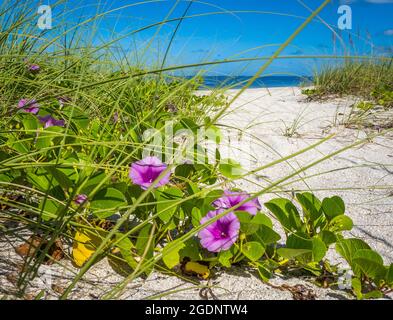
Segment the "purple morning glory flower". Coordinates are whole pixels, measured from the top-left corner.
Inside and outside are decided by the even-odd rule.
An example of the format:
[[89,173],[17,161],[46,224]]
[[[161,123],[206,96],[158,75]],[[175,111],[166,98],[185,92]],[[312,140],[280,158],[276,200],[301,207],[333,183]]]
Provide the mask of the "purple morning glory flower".
[[[150,157],[150,156],[143,159],[133,163],[130,168],[129,176],[134,184],[141,186],[141,188],[145,190],[161,175],[163,171],[167,169],[167,164],[163,163],[156,157]],[[169,172],[162,177],[155,187],[159,187],[168,183],[171,173]]]
[[79,205],[85,202],[85,200],[86,202],[88,198],[86,194],[79,194],[74,198],[74,202]]
[[113,122],[116,123],[118,122],[119,116],[118,112],[116,112],[118,111],[114,112],[113,117]]
[[[219,208],[228,209],[232,207],[249,198],[250,195],[244,192],[240,192],[224,190],[224,195],[216,200],[212,203],[214,207]],[[252,215],[256,215],[261,208],[261,204],[259,202],[257,198],[255,198],[243,204],[234,210],[239,211],[246,211]]]
[[47,116],[40,117],[40,116],[38,117],[40,121],[44,126],[44,128],[47,128],[53,126],[58,126],[63,127],[65,123],[64,120],[58,120],[49,115],[45,115]]
[[40,70],[40,66],[36,64],[31,64],[28,66],[28,70],[34,73],[39,72]]
[[71,102],[71,98],[66,96],[60,96],[62,97],[58,97],[57,99],[61,107],[62,107],[66,104],[70,102]]
[[[228,213],[216,221],[212,223],[198,233],[202,247],[206,248],[209,252],[217,252],[227,250],[235,243],[238,238],[239,234],[240,224],[239,220],[233,212]],[[201,219],[200,223],[203,224],[218,215],[225,211],[224,209],[217,209],[219,210],[209,211],[206,216]]]
[[37,114],[39,111],[39,104],[33,98],[32,100],[26,99],[21,99],[18,103],[18,108],[22,109],[26,112]]

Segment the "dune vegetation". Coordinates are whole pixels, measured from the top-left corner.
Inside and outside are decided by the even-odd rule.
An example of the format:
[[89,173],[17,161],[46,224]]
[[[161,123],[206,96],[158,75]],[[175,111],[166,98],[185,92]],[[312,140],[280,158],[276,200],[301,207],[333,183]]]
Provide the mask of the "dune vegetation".
[[346,96],[351,95],[362,98],[376,104],[382,105],[386,108],[391,108],[393,105],[393,60],[387,57],[381,58],[376,58],[373,60],[369,60],[357,62],[350,60],[338,66],[326,67],[314,74],[313,81],[313,89],[305,89],[304,93],[308,95],[310,99],[320,99],[325,97],[338,96]]
[[[197,93],[201,85],[200,74],[190,78],[177,77],[169,72],[187,66],[152,66],[131,64],[126,54],[120,58],[109,41],[98,46],[86,41],[78,29],[95,21],[85,21],[48,39],[34,29],[34,15],[23,2],[18,6],[13,6],[11,1],[3,1],[0,7],[0,237],[19,244],[16,249],[25,261],[17,282],[19,297],[23,298],[25,290],[43,264],[58,264],[78,268],[75,276],[60,297],[65,299],[85,273],[99,260],[107,259],[116,264],[126,264],[130,269],[123,281],[100,298],[108,299],[119,297],[127,284],[138,277],[149,275],[153,270],[166,271],[179,268],[189,276],[209,280],[217,267],[229,268],[233,265],[252,267],[266,283],[276,272],[284,273],[296,270],[313,276],[321,286],[337,286],[338,269],[325,258],[329,248],[334,248],[347,262],[355,275],[348,291],[358,299],[381,297],[393,288],[393,265],[385,265],[381,256],[362,240],[344,236],[353,226],[351,218],[345,214],[345,202],[336,195],[319,200],[311,191],[278,197],[261,204],[258,197],[268,192],[279,190],[281,184],[329,158],[364,142],[360,140],[334,153],[325,155],[276,181],[266,183],[257,193],[228,186],[240,180],[313,150],[332,137],[328,136],[288,156],[248,171],[241,168],[237,159],[223,159],[218,148],[212,153],[205,143],[219,144],[222,137],[218,121],[241,94],[321,10],[329,1],[323,2],[270,58],[263,63],[258,73],[231,99],[226,98],[224,89],[211,90],[208,94]],[[391,107],[391,62],[384,64],[350,64],[343,69],[327,71],[316,77],[315,95],[359,93],[367,99],[382,100],[387,107]],[[275,229],[273,221],[282,227],[282,235]],[[167,129],[174,131],[168,141]],[[163,21],[148,27],[159,28]]]

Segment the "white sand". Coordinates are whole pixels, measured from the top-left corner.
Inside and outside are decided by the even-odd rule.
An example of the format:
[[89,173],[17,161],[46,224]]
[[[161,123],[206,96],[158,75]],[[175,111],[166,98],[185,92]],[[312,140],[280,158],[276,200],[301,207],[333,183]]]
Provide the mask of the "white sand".
[[[238,136],[237,128],[242,131],[243,137],[252,137],[251,144],[243,143],[242,161],[250,159],[253,166],[260,166],[304,148],[334,132],[335,136],[315,149],[279,165],[274,166],[237,184],[244,190],[255,192],[268,185],[267,180],[273,182],[320,158],[344,147],[375,132],[345,128],[339,123],[344,123],[354,99],[336,99],[321,103],[308,103],[298,88],[274,88],[269,90],[263,89],[248,89],[231,107],[232,112],[223,118],[219,123],[234,127],[230,134],[232,138]],[[360,237],[369,243],[371,247],[380,252],[386,263],[393,263],[393,134],[382,137],[378,137],[323,162],[290,180],[304,178],[282,188],[286,191],[314,189],[318,197],[340,195],[346,203],[347,213],[355,223],[354,229],[345,235]],[[275,289],[261,282],[253,271],[246,271],[235,268],[227,272],[220,271],[212,282],[217,287],[212,289],[214,294],[221,299],[292,299],[290,292]],[[138,299],[176,290],[182,290],[165,297],[171,299],[200,299],[197,287],[173,276],[169,276],[154,272],[147,280],[139,279],[129,284],[122,297],[126,299]],[[106,259],[95,265],[73,291],[69,298],[77,298],[95,299],[123,278],[113,271]],[[17,263],[21,261],[11,248],[10,240],[3,236],[0,245],[0,293],[10,294],[14,288],[11,276],[17,272]],[[343,291],[317,288],[305,279],[293,278],[283,280],[277,276],[270,282],[276,285],[285,283],[290,285],[301,284],[313,289],[319,299],[344,299],[350,297]],[[78,270],[72,267],[65,259],[62,263],[68,266],[68,271],[59,266],[43,266],[39,269],[41,274],[50,269],[52,276],[52,284],[63,288]],[[45,298],[56,298],[59,294],[51,288],[49,284],[36,279],[28,291],[36,295],[42,287],[46,289]],[[284,136],[285,127],[289,127],[299,117],[300,123],[292,137]],[[335,262],[342,262],[331,249],[328,256]],[[260,197],[261,204],[277,194],[266,194]],[[279,195],[287,196],[288,192]],[[230,90],[229,95],[235,92]]]

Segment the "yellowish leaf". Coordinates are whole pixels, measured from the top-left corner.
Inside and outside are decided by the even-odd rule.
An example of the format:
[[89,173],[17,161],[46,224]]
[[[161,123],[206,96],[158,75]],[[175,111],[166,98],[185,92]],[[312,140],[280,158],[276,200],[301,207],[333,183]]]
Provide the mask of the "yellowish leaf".
[[201,264],[197,262],[190,261],[185,263],[183,271],[187,274],[197,275],[199,277],[203,279],[207,279],[210,275],[210,271],[208,267],[205,265]]
[[97,247],[101,244],[102,238],[92,231],[84,230],[79,230],[75,233],[72,253],[73,261],[77,267],[82,267],[85,263],[91,256],[95,252]]

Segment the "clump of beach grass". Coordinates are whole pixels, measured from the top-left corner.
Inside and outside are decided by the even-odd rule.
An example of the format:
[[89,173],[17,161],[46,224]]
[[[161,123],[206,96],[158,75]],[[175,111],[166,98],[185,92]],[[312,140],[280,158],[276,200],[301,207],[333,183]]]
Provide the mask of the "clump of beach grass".
[[333,96],[346,96],[351,95],[389,107],[393,105],[393,58],[376,58],[372,60],[354,61],[345,61],[342,65],[334,66],[329,66],[323,67],[321,71],[314,72],[313,83],[314,87],[303,91],[309,98],[315,100]]

